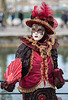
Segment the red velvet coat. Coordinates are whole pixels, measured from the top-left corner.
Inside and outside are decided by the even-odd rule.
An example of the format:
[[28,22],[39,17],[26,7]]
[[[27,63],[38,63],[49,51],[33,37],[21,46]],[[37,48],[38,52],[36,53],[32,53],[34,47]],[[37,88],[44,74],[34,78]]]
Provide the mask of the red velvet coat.
[[[24,64],[22,65],[25,65],[21,68],[23,69],[22,71],[23,78],[22,76],[22,79],[19,80],[19,83],[18,90],[22,92],[29,93],[27,92],[32,92],[39,88],[42,82],[44,82],[44,86],[46,85],[45,80],[47,80],[47,82],[51,87],[55,89],[53,76],[53,71],[55,67],[53,66],[55,65],[54,60],[51,53],[52,53],[51,50],[54,49],[55,49],[56,45],[56,43],[54,39],[49,38],[41,44],[42,43],[37,43],[29,37],[23,37],[21,38],[23,43],[28,47],[31,49],[31,53],[29,53],[30,55],[30,59],[29,63],[31,63],[26,65]],[[19,55],[21,55],[21,51],[22,52],[26,51],[26,49],[23,51],[24,50],[20,51],[18,49],[16,57],[20,57],[18,58],[23,59],[23,57]],[[29,70],[25,70],[26,72],[24,73],[27,73],[23,75],[23,70],[24,70],[25,67]],[[22,59],[22,63],[24,62]],[[24,58],[25,60],[26,55]],[[25,66],[29,65],[28,67]],[[26,54],[25,52],[24,55]],[[27,54],[28,56],[28,53]],[[56,65],[57,67],[57,64]]]

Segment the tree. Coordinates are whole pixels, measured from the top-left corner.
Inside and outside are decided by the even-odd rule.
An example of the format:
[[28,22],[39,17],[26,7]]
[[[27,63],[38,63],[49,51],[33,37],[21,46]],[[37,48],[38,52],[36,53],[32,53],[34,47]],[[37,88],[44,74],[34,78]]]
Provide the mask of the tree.
[[4,14],[4,23],[6,23],[6,0],[0,0],[0,10],[2,10]]

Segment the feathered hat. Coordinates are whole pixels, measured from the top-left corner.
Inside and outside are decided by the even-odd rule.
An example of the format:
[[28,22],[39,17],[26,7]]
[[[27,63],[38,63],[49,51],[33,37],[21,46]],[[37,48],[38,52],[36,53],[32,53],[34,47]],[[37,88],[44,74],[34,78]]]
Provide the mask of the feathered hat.
[[26,19],[25,22],[27,26],[32,27],[33,24],[39,24],[43,26],[47,29],[47,34],[51,35],[54,34],[55,34],[55,30],[54,30],[58,25],[57,21],[54,19],[54,15],[53,10],[49,7],[48,6],[44,1],[42,4],[42,6],[38,7],[39,6],[34,6],[34,10],[32,12],[31,19]]

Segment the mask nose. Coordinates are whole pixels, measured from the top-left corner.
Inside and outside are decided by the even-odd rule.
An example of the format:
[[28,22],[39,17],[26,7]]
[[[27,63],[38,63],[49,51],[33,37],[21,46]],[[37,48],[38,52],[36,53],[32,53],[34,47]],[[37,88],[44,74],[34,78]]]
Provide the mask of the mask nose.
[[35,32],[35,36],[36,35],[39,33]]

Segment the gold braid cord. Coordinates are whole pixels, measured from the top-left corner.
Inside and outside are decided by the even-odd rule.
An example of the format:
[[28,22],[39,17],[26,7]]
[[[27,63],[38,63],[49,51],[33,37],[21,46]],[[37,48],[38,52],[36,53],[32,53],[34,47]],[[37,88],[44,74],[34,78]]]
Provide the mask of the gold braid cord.
[[[50,27],[52,26],[50,25],[46,22],[36,18],[32,19],[25,19],[25,21],[26,25],[28,21],[29,22],[32,23],[30,22],[34,23],[33,22],[42,24],[43,25],[48,27],[52,32],[51,35],[52,33],[55,34],[57,33],[55,32],[54,28]],[[31,27],[28,25],[27,25],[27,26]]]
[[[50,52],[52,48],[52,44],[53,46],[55,42],[55,39],[52,38],[50,43],[50,41],[47,41],[47,42],[49,46],[49,47],[46,53],[45,54],[44,56],[44,50],[47,49],[47,46],[42,45],[40,46],[37,45],[36,41],[33,40],[28,38],[29,37],[23,37],[25,38],[29,41],[32,42],[32,45],[37,47],[37,49],[38,47],[42,58],[41,66],[40,71],[41,69],[41,79],[39,83],[35,86],[33,88],[27,89],[23,88],[19,86],[16,88],[20,91],[26,93],[32,92],[39,88],[43,81],[44,81],[43,72],[43,64],[44,62],[46,67],[45,68],[45,76],[48,84],[54,89],[55,89],[55,87],[49,83],[48,79],[48,75],[47,72],[48,74],[48,69],[47,56],[50,56],[52,63],[53,64],[52,58],[51,57],[51,53]],[[28,75],[32,68],[33,60],[32,62],[33,58],[33,49],[32,51],[32,55],[30,63],[31,63],[29,70],[26,76],[25,77]],[[44,61],[43,63],[43,59],[45,59]]]
[[30,66],[28,72],[23,78],[25,78],[27,75],[28,77],[28,75],[32,68],[33,60],[33,49],[32,52],[30,60]]
[[[17,87],[17,89],[21,92],[27,93],[32,92],[39,88],[43,82],[43,78],[42,71],[41,69],[42,69],[43,65],[41,65],[41,68],[40,67],[42,77],[41,78],[40,82],[35,86],[33,88],[27,89],[23,88],[20,86]],[[31,65],[30,68],[26,76],[25,77],[28,75],[32,68],[33,60],[33,49],[32,52],[31,63],[30,61]]]
[[[46,57],[46,55],[50,56],[52,54],[50,52],[52,48],[52,44],[53,46],[55,42],[55,40],[56,39],[52,38],[50,43],[50,41],[47,41],[47,43],[49,47],[47,48],[48,47],[44,45],[38,46],[37,42],[33,40],[26,36],[23,37],[27,39],[26,40],[30,41],[31,43],[32,41],[32,45],[37,47],[37,49],[38,47],[41,54],[41,57],[44,58]],[[47,50],[45,55],[44,56],[44,52],[46,48]]]

